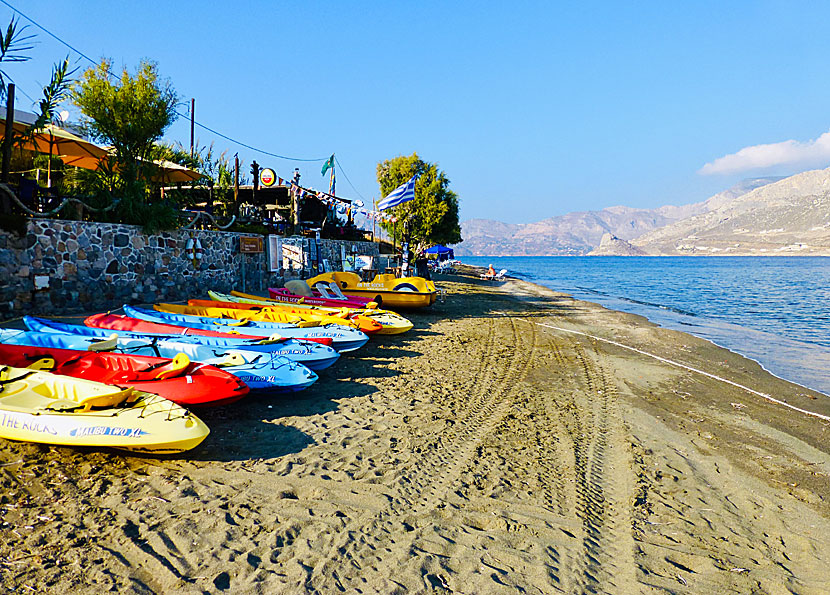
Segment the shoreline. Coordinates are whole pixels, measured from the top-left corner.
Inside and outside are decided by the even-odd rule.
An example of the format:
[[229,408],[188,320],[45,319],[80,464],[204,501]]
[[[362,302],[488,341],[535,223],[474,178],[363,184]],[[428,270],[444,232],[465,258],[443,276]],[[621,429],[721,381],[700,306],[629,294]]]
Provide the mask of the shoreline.
[[[97,593],[103,590],[198,593],[399,592],[568,592],[588,587],[599,592],[777,592],[784,586],[803,593],[830,591],[830,557],[830,423],[789,411],[741,389],[630,351],[629,347],[704,371],[823,415],[830,415],[830,403],[821,394],[774,377],[750,360],[696,337],[514,278],[495,285],[466,270],[460,275],[439,275],[438,283],[450,290],[446,302],[409,314],[416,327],[404,335],[373,338],[367,346],[323,373],[316,386],[295,395],[249,397],[234,406],[197,413],[213,431],[200,448],[176,457],[148,457],[0,441],[1,512],[0,583],[9,588]],[[539,323],[585,335],[542,327]]]
[[[759,328],[743,325],[740,321],[720,319],[703,313],[688,312],[656,303],[643,302],[635,298],[604,293],[596,289],[582,288],[562,289],[554,285],[543,285],[537,280],[512,270],[514,277],[526,282],[538,284],[551,290],[566,293],[576,299],[596,304],[609,309],[646,317],[650,321],[664,328],[687,333],[739,354],[758,363],[768,372],[780,378],[818,392],[830,397],[830,374],[821,374],[820,370],[830,370],[830,348],[803,338],[794,338],[773,328],[764,329],[764,320],[754,320],[761,323]],[[476,268],[480,265],[468,265]]]

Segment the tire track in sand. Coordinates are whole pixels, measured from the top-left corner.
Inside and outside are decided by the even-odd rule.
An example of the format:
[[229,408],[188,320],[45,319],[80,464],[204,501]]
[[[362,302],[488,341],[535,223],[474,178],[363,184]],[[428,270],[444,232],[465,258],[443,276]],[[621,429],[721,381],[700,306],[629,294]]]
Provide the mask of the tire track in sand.
[[635,582],[634,547],[629,506],[630,458],[625,430],[616,409],[617,389],[607,372],[578,342],[574,341],[574,356],[579,365],[586,387],[583,394],[573,394],[572,407],[567,407],[565,418],[573,439],[574,446],[576,493],[577,497],[576,512],[582,523],[581,546],[574,567],[582,593],[613,592],[626,592]]
[[[304,587],[313,591],[338,569],[338,586],[348,589],[353,579],[356,587],[365,583],[369,574],[381,574],[390,588],[401,585],[392,579],[395,568],[411,561],[411,547],[419,521],[440,505],[474,455],[478,446],[508,412],[512,404],[509,397],[517,379],[524,375],[532,359],[533,342],[530,349],[516,349],[519,343],[519,334],[514,319],[487,319],[486,334],[479,354],[476,371],[457,370],[469,387],[467,400],[458,405],[457,422],[442,432],[438,439],[405,469],[399,469],[400,474],[389,495],[389,508],[370,517],[357,519],[347,524],[342,533],[345,537],[332,545],[324,559],[316,564]],[[404,546],[389,542],[402,533],[411,534]],[[497,331],[507,328],[507,340],[498,340]]]

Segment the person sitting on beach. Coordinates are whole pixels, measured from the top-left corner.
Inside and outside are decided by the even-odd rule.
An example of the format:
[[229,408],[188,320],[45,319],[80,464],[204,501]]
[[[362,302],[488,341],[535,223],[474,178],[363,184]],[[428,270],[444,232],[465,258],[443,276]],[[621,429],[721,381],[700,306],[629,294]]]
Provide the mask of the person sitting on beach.
[[481,278],[484,279],[491,280],[495,278],[496,274],[493,264],[489,264],[488,269],[486,273],[481,275]]

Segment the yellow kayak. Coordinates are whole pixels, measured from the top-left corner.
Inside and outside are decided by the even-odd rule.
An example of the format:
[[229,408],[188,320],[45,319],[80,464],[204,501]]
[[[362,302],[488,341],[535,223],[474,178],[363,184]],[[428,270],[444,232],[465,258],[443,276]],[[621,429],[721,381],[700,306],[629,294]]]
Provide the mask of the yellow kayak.
[[339,308],[323,306],[307,306],[283,302],[255,295],[234,291],[229,294],[207,291],[211,298],[218,301],[249,303],[279,308],[287,312],[298,313],[319,313],[336,315],[341,314],[345,309],[351,315],[357,315],[364,316],[380,324],[382,328],[376,332],[380,335],[393,335],[403,333],[413,328],[412,322],[404,317],[392,311],[373,308],[369,309],[359,308]]
[[359,329],[359,324],[345,318],[319,314],[298,314],[282,311],[268,307],[260,309],[244,309],[245,304],[240,303],[238,307],[233,307],[235,303],[213,300],[189,300],[188,306],[182,305],[162,303],[154,306],[157,311],[195,316],[241,320],[262,321],[291,324],[299,328],[309,328],[329,324],[335,324]]
[[102,383],[23,368],[0,366],[0,437],[13,440],[59,445],[103,447],[158,454],[182,452],[197,447],[209,433],[207,426],[181,406],[157,395]]
[[349,295],[368,298],[386,307],[393,308],[413,308],[431,306],[437,299],[437,290],[433,282],[419,277],[398,278],[390,274],[378,274],[372,281],[363,282],[358,274],[347,272],[328,272],[316,276],[306,281],[309,286],[313,287],[318,283],[337,283],[345,295]]

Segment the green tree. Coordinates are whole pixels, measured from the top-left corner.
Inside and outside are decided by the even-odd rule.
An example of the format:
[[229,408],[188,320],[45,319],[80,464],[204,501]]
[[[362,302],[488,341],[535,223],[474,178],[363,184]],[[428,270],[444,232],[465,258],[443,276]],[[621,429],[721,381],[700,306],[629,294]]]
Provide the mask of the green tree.
[[141,179],[145,169],[150,169],[156,143],[177,117],[176,111],[177,95],[168,80],[159,78],[156,63],[142,61],[134,76],[124,69],[119,80],[111,83],[111,61],[105,58],[100,64],[87,70],[83,75],[73,91],[73,101],[83,114],[83,125],[92,138],[112,147],[119,174],[128,193],[133,185]]
[[402,156],[384,161],[377,166],[377,177],[382,197],[388,195],[391,191],[411,178],[415,174],[419,175],[415,188],[415,199],[388,210],[385,213],[397,218],[396,222],[381,222],[381,227],[389,233],[397,235],[408,234],[410,242],[414,243],[417,251],[432,244],[454,244],[462,241],[458,209],[458,197],[449,187],[449,181],[445,174],[436,165],[424,161],[418,157],[416,152],[409,156]]
[[117,208],[106,216],[112,220],[141,225],[149,232],[175,228],[178,222],[178,206],[166,200],[154,200],[153,185],[150,181],[157,168],[152,162],[157,153],[156,144],[176,118],[177,95],[168,80],[159,78],[156,63],[142,61],[133,76],[125,67],[118,80],[112,73],[110,60],[104,58],[99,65],[86,70],[72,91],[72,100],[82,113],[82,126],[91,138],[112,147],[111,157],[97,171],[79,176],[81,182],[96,199],[94,206],[99,208],[110,205],[114,196],[119,200]]

